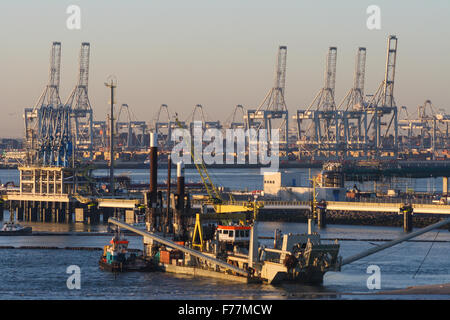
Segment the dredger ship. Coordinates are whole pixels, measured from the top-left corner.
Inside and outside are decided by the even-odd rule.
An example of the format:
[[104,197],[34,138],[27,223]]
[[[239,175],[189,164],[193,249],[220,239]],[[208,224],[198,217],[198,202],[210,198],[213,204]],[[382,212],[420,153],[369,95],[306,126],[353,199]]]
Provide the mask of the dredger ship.
[[275,234],[273,246],[257,245],[257,222],[251,226],[233,225],[216,225],[213,239],[196,242],[173,241],[165,238],[160,234],[137,229],[115,219],[110,219],[111,222],[123,228],[129,228],[133,231],[144,236],[145,259],[153,264],[156,270],[177,273],[212,277],[245,282],[264,282],[272,284],[284,281],[293,281],[301,283],[316,284],[322,283],[324,274],[328,271],[338,271],[341,261],[338,255],[340,245],[337,243],[323,244],[320,235],[309,228],[308,233],[300,234],[282,234],[280,230],[275,230]]
[[[168,187],[167,193],[168,199],[166,209],[162,204],[162,197],[157,190],[157,157],[155,136],[151,136],[150,169],[150,190],[145,196],[146,231],[111,217],[109,222],[123,229],[127,229],[142,236],[144,245],[143,259],[155,266],[154,270],[199,276],[204,276],[243,282],[262,282],[271,284],[283,281],[289,281],[314,284],[322,283],[324,274],[329,271],[340,271],[342,266],[348,264],[449,223],[449,218],[389,242],[344,259],[339,256],[340,245],[336,242],[323,243],[320,236],[314,229],[314,221],[327,207],[314,199],[315,191],[311,203],[311,215],[308,220],[308,232],[301,234],[282,234],[280,230],[275,230],[273,246],[263,245],[258,242],[258,211],[263,205],[257,201],[237,202],[230,196],[230,201],[224,201],[209,176],[204,164],[195,164],[208,194],[208,200],[198,213],[190,207],[190,196],[185,192],[183,164],[177,163],[177,190],[173,194]],[[214,208],[214,213],[206,211],[207,206]],[[169,182],[171,164],[169,158],[168,172]]]

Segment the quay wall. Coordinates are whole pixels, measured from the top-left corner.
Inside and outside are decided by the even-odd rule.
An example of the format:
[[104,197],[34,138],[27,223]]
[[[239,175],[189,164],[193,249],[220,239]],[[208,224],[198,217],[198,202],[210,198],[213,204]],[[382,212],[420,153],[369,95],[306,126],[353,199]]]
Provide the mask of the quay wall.
[[[403,216],[396,213],[382,212],[361,212],[327,211],[326,216],[327,224],[358,225],[384,226],[401,227],[403,226]],[[306,223],[308,218],[309,210],[288,210],[290,209],[281,210],[261,209],[257,218],[261,221],[286,222],[293,222]],[[424,227],[437,222],[444,218],[448,218],[448,215],[418,214],[413,214],[413,221],[414,227],[419,228]]]

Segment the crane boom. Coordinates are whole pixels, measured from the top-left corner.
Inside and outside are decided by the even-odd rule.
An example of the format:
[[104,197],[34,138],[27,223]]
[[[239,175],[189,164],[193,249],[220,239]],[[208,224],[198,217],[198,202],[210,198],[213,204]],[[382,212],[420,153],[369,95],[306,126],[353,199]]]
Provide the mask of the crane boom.
[[[190,152],[191,158],[197,170],[209,196],[209,200],[214,204],[222,203],[223,201],[217,189],[213,183],[207,171],[202,157],[200,157],[201,160],[199,164],[195,159],[194,149],[191,145]],[[175,121],[179,128],[184,129],[181,123],[178,119],[176,116]]]
[[[198,172],[208,194],[209,199],[207,204],[212,204],[215,212],[220,213],[246,212],[255,211],[255,205],[257,209],[262,207],[262,204],[258,203],[250,202],[243,204],[237,204],[230,193],[230,202],[226,203],[221,196],[218,190],[212,181],[210,176],[203,161],[203,157],[200,157],[200,161],[195,161],[195,155],[191,144],[190,152],[191,158]],[[176,115],[175,122],[179,128],[183,129],[183,126]]]

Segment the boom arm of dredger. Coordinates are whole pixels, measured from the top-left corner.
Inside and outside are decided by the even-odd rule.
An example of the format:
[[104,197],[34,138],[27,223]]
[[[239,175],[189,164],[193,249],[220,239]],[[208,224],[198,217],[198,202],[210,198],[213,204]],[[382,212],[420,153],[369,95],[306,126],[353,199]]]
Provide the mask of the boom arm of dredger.
[[[243,204],[237,204],[230,193],[230,203],[225,203],[216,187],[213,183],[209,175],[205,165],[203,161],[203,157],[200,157],[200,164],[196,160],[191,142],[190,152],[192,160],[198,172],[208,194],[210,204],[212,204],[216,213],[222,213],[245,212],[254,211],[254,203],[250,202]],[[178,117],[176,114],[175,122],[179,128],[184,129],[181,123],[178,119]],[[258,205],[259,208],[263,205]]]
[[450,224],[450,218],[448,218],[431,225],[393,240],[386,243],[373,248],[371,248],[358,254],[351,256],[342,260],[341,266],[348,264],[366,257],[375,253],[393,246],[423,234],[437,228],[441,227],[445,225]]

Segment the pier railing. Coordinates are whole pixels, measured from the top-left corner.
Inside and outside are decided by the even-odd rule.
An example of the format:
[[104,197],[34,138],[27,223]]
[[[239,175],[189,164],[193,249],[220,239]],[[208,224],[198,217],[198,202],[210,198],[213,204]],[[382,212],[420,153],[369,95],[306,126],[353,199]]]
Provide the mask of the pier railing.
[[[289,207],[300,207],[307,206],[309,207],[311,205],[309,201],[285,201],[269,200],[265,200],[263,201],[258,201],[258,203],[263,205],[265,207],[284,207],[282,206]],[[207,202],[204,200],[200,200],[194,199],[196,200],[191,200],[191,204],[195,207],[204,205]],[[236,205],[243,206],[249,202],[243,201],[235,201],[233,202],[226,202],[226,204],[232,204]]]
[[2,195],[2,199],[5,200],[29,201],[34,201],[55,202],[70,202],[71,198],[71,196],[67,194],[61,194],[57,193],[45,194],[30,193],[20,192],[15,191],[13,192],[7,192],[7,194]]
[[[435,214],[450,214],[450,205],[434,203],[430,201],[420,201],[421,199],[414,199],[418,201],[407,201],[408,199],[401,199],[397,198],[389,199],[382,198],[378,199],[369,199],[354,200],[348,201],[327,201],[327,210],[345,211],[378,212],[388,212],[399,213],[401,207],[407,203],[412,205],[414,213]],[[308,201],[259,201],[259,203],[263,204],[265,209],[274,209],[309,210],[312,204]],[[193,208],[199,208],[206,203],[200,200],[192,201]],[[245,202],[234,202],[234,204],[245,204]]]
[[407,204],[405,203],[412,204],[446,204],[444,203],[440,203],[436,200],[432,198],[428,198],[406,197],[381,197],[371,198],[367,197],[367,198],[363,197],[365,198],[356,198],[354,199],[348,198],[344,201],[347,202],[353,202],[376,203],[395,203],[402,204],[400,203]]

